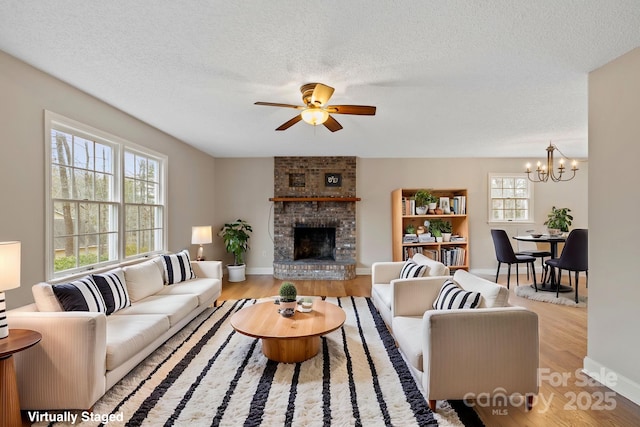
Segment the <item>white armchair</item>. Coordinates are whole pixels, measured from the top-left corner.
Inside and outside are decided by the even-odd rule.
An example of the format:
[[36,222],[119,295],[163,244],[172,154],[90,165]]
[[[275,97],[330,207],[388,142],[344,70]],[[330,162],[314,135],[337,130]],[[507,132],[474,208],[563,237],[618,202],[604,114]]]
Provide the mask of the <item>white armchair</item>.
[[421,254],[417,254],[412,258],[416,263],[427,266],[424,277],[407,279],[400,279],[400,273],[405,263],[404,261],[386,262],[377,262],[372,265],[372,301],[388,327],[392,328],[392,300],[393,300],[391,283],[399,281],[409,281],[418,282],[422,280],[426,277],[439,276],[449,276],[450,272],[449,268],[442,263],[431,259]]
[[463,399],[473,400],[481,393],[493,396],[500,394],[505,396],[516,395],[526,396],[527,409],[531,408],[533,398],[538,392],[537,370],[539,363],[538,315],[522,307],[508,306],[508,289],[459,269],[452,278],[464,289],[482,293],[482,298],[479,307],[474,309],[435,310],[432,306],[442,285],[448,279],[441,277],[427,278],[419,283],[408,281],[393,281],[392,329],[399,347],[422,384],[431,408],[435,410],[436,400]]

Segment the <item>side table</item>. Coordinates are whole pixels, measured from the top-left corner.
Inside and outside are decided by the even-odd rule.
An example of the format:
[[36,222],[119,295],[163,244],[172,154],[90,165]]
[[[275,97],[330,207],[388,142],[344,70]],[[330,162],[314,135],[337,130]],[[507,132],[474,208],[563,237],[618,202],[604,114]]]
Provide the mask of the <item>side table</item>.
[[22,425],[16,374],[14,362],[12,355],[24,350],[36,344],[41,340],[42,336],[39,332],[25,329],[9,329],[9,336],[0,340],[0,426],[18,426]]

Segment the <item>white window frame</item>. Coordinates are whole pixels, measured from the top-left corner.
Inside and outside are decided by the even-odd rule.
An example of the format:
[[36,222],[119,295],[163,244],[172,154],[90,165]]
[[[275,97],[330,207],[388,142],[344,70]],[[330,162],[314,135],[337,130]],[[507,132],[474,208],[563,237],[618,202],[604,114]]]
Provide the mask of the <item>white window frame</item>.
[[[167,194],[168,188],[167,178],[168,160],[167,156],[106,132],[45,109],[44,114],[45,174],[45,188],[46,204],[45,225],[46,235],[45,242],[46,280],[55,281],[87,273],[89,271],[110,267],[126,260],[132,260],[143,258],[166,251],[167,246],[168,218]],[[117,236],[118,234],[117,259],[106,262],[83,266],[56,273],[54,269],[55,256],[54,251],[54,230],[53,199],[51,191],[52,157],[51,148],[51,136],[52,128],[68,132],[81,137],[114,147],[114,193],[112,202],[118,206]],[[125,257],[125,240],[124,231],[125,227],[124,178],[124,156],[125,150],[138,152],[142,155],[156,159],[160,164],[159,179],[161,187],[159,197],[163,212],[161,249],[129,257]]]
[[[488,224],[530,224],[535,223],[534,214],[534,186],[532,182],[528,180],[526,173],[489,173],[487,183],[487,206]],[[492,178],[524,178],[527,184],[528,196],[528,219],[524,220],[519,220],[515,219],[511,220],[493,220],[493,202],[494,198],[492,196]]]

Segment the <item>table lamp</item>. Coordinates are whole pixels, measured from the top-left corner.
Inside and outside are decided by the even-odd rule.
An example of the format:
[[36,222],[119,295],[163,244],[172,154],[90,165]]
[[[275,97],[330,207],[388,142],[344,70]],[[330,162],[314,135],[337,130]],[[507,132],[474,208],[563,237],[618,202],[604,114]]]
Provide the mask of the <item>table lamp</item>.
[[212,226],[192,226],[192,244],[198,244],[200,245],[198,249],[197,254],[196,260],[200,261],[204,260],[203,251],[203,244],[208,244],[212,243]]
[[8,323],[6,315],[6,300],[4,291],[16,288],[20,286],[20,261],[21,243],[17,241],[10,242],[0,242],[0,339],[8,337]]

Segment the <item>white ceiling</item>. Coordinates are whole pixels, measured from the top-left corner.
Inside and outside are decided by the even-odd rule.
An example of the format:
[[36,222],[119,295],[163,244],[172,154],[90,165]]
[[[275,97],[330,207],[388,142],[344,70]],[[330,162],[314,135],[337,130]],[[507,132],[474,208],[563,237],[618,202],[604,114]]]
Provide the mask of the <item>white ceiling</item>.
[[[216,157],[250,157],[292,155],[349,155],[367,157],[541,157],[550,139],[569,157],[587,157],[587,73],[640,45],[640,1],[632,0],[360,1],[288,1],[66,0],[3,0],[0,4],[0,49]],[[256,101],[301,104],[300,84],[318,81],[336,88],[330,104],[377,105],[377,116],[334,115],[345,128],[333,134],[322,126],[315,128],[302,122],[281,133],[273,130],[296,114],[296,110],[252,105]]]

